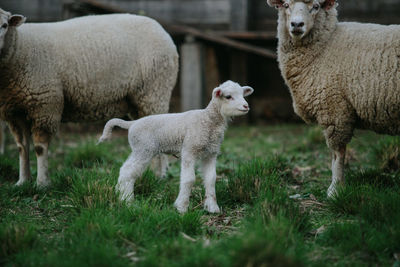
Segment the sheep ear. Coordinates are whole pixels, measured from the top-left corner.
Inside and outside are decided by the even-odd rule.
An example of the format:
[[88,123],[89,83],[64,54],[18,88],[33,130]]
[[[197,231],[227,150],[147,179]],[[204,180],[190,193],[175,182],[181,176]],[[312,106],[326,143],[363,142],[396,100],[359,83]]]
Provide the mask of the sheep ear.
[[21,25],[26,21],[26,17],[25,17],[21,15],[13,15],[9,18],[8,23],[9,21],[9,26],[17,27]]
[[222,92],[221,88],[218,87],[214,89],[213,92],[213,97],[214,97],[218,98],[222,96]]
[[322,3],[321,7],[326,10],[330,10],[331,8],[336,7],[336,0],[326,0]]
[[284,2],[284,0],[267,0],[267,2],[269,6],[279,8],[283,6]]
[[246,97],[250,95],[254,92],[254,89],[248,86],[241,87],[243,88],[243,93],[244,97]]

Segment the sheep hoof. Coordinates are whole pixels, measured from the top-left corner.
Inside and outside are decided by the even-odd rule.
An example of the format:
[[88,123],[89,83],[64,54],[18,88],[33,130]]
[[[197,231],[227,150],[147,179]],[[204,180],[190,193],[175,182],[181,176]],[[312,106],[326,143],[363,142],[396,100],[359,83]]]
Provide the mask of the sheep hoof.
[[51,186],[51,182],[50,179],[45,179],[47,180],[41,180],[39,181],[38,179],[37,184],[37,188],[41,189],[45,189],[50,187]]
[[20,180],[22,179],[18,180],[18,182],[14,185],[17,187],[19,187],[23,185],[28,181],[26,180]]
[[220,213],[220,209],[216,202],[213,200],[206,199],[204,206],[204,209],[211,213]]

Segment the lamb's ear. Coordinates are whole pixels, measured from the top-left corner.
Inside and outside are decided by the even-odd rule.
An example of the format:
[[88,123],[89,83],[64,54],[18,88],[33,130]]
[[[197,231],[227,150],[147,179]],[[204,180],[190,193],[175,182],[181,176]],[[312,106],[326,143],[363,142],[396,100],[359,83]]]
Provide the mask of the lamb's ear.
[[248,86],[244,86],[242,87],[243,91],[243,96],[246,97],[250,95],[254,92],[254,89]]
[[326,10],[328,10],[336,6],[336,0],[325,0],[321,5],[322,8]]
[[267,0],[267,2],[269,6],[278,8],[283,6],[284,2],[284,0]]
[[8,23],[9,21],[9,26],[17,27],[21,25],[26,21],[26,17],[23,17],[25,16],[14,14],[16,15],[13,15],[9,18]]
[[214,89],[213,92],[213,97],[218,98],[222,96],[222,89],[219,87],[218,87]]

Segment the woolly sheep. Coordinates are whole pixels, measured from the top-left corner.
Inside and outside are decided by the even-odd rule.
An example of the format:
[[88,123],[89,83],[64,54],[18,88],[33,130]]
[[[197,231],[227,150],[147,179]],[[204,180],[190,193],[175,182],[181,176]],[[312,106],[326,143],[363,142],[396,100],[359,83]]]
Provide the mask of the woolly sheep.
[[349,23],[338,23],[336,5],[335,0],[267,0],[269,5],[277,8],[279,13],[278,26],[278,61],[283,76],[291,92],[295,112],[308,123],[317,123],[323,127],[327,144],[332,152],[332,182],[327,192],[329,197],[336,194],[337,185],[344,183],[344,164],[346,145],[350,142],[355,128],[361,128],[373,130],[379,133],[395,135],[400,134],[400,26],[395,25],[385,26],[373,24]]
[[19,148],[20,168],[18,185],[25,183],[30,178],[29,159],[29,137],[32,135],[37,157],[37,186],[47,186],[50,182],[48,175],[48,147],[51,137],[57,132],[60,122],[81,122],[104,121],[114,117],[120,117],[137,111],[139,116],[167,112],[172,90],[175,84],[178,70],[178,54],[171,38],[156,21],[146,17],[126,14],[104,15],[82,17],[55,23],[24,23],[26,17],[11,14],[0,9],[0,119],[7,121]]
[[102,135],[99,140],[99,143],[111,137],[112,127],[117,126],[129,130],[128,137],[132,152],[121,168],[116,189],[120,192],[121,200],[133,201],[134,182],[143,172],[152,158],[160,153],[172,154],[180,153],[181,158],[180,191],[174,205],[180,213],[187,212],[191,188],[195,180],[195,160],[200,160],[202,164],[202,172],[204,177],[205,195],[204,208],[213,214],[220,211],[216,201],[215,187],[216,173],[216,158],[223,140],[228,120],[232,117],[246,114],[250,109],[244,98],[253,93],[253,88],[246,86],[242,87],[234,82],[228,81],[213,90],[211,101],[205,109],[188,111],[183,113],[154,115],[142,118],[135,121],[125,121],[118,119],[113,119],[107,122]]

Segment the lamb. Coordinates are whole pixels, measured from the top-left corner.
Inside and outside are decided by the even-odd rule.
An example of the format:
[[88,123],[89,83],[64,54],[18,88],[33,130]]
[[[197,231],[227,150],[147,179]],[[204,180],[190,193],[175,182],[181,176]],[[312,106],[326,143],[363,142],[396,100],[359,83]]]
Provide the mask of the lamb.
[[20,171],[17,185],[23,184],[30,178],[29,159],[29,141],[32,134],[37,160],[37,185],[42,188],[50,184],[48,173],[48,149],[51,138],[57,131],[61,122],[84,122],[105,121],[114,117],[121,117],[128,114],[142,116],[168,112],[171,94],[175,85],[178,69],[178,56],[176,47],[171,38],[157,22],[147,17],[125,14],[103,15],[82,17],[55,23],[24,23],[26,18],[21,15],[15,15],[0,9],[0,119],[7,121],[19,149]]
[[113,119],[107,122],[104,128],[103,133],[99,140],[100,143],[110,138],[114,125],[129,130],[128,135],[129,143],[133,152],[121,167],[116,188],[120,193],[121,200],[132,201],[134,196],[134,182],[143,172],[151,159],[159,153],[174,154],[180,153],[181,157],[180,191],[174,205],[180,213],[185,213],[188,208],[191,189],[195,179],[195,161],[200,160],[202,164],[202,172],[204,177],[205,195],[204,209],[212,213],[218,213],[220,210],[216,201],[215,187],[216,175],[216,161],[227,125],[228,120],[232,117],[246,114],[249,110],[249,105],[243,98],[253,93],[253,89],[248,86],[240,86],[237,82],[227,81],[213,90],[211,101],[205,109],[188,111],[183,113],[153,115],[134,121],[125,121],[118,119]]
[[394,135],[400,135],[400,26],[396,25],[385,26],[374,24],[348,23],[338,23],[336,5],[335,0],[267,0],[269,5],[277,8],[279,13],[278,26],[278,60],[282,75],[291,92],[295,112],[307,123],[317,123],[323,127],[327,145],[332,150],[332,182],[327,192],[329,198],[336,195],[338,186],[344,183],[344,163],[346,146],[352,139],[354,128],[370,129],[378,133]]

